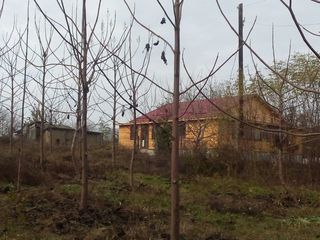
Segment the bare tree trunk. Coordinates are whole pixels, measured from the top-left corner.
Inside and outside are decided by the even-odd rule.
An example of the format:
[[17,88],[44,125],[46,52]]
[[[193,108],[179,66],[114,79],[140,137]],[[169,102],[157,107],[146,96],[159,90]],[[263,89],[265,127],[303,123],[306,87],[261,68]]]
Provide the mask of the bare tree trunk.
[[244,82],[243,57],[243,4],[241,3],[238,8],[239,8],[239,40],[239,74],[238,85],[239,105],[239,120],[238,139],[237,143],[238,145],[238,149],[241,153],[241,141],[243,137],[243,131],[244,111],[243,107],[244,103],[244,85],[243,80]]
[[116,102],[114,102],[113,116],[112,131],[112,166],[114,167],[116,163],[116,118],[115,120],[116,116]]
[[280,146],[280,149],[278,151],[278,172],[279,178],[281,185],[285,185],[284,181],[283,172],[283,153],[282,146]]
[[180,93],[179,89],[180,81],[180,28],[181,8],[181,4],[179,0],[175,0],[174,10],[175,14],[175,37],[174,60],[174,86],[173,103],[172,126],[172,141],[171,164],[171,230],[171,240],[179,240],[180,232],[179,204],[180,199],[179,194],[179,137],[178,133],[179,111],[179,97]]
[[[78,96],[77,101],[76,120],[76,128],[74,133],[72,142],[71,147],[71,153],[73,165],[74,165],[75,173],[78,176],[80,176],[79,162],[76,156],[76,140],[78,144],[79,157],[81,158],[81,145],[80,138],[81,118],[81,83],[79,80],[78,87]],[[79,79],[81,79],[81,72],[79,75]]]
[[136,115],[136,95],[135,88],[133,88],[132,105],[133,103],[133,122],[134,120],[133,127],[133,135],[134,133],[133,142],[133,146],[130,163],[130,172],[129,170],[130,178],[130,184],[132,191],[134,187],[133,173],[133,169],[136,156],[137,150],[137,132]]
[[52,121],[53,115],[52,111],[52,107],[51,105],[50,114],[50,120],[49,124],[50,138],[50,152],[52,155],[53,150],[52,135]]
[[82,173],[81,184],[82,182],[81,194],[80,209],[85,209],[87,208],[88,200],[88,165],[87,144],[87,91],[86,89],[83,93],[83,107],[82,112],[83,110],[82,117],[82,169]]
[[83,0],[82,19],[82,51],[83,57],[81,77],[82,89],[83,94],[82,99],[82,156],[82,167],[81,192],[80,209],[86,209],[88,204],[88,164],[87,141],[87,103],[88,101],[87,96],[89,89],[87,78],[87,57],[88,52],[87,35],[87,31],[86,8],[86,0]]
[[44,170],[44,115],[45,95],[45,86],[46,68],[46,56],[44,52],[43,55],[44,59],[43,62],[43,67],[42,86],[42,91],[41,108],[41,112],[40,135],[40,166],[41,170]]
[[26,39],[26,47],[24,67],[24,71],[23,90],[22,106],[21,121],[21,127],[20,146],[20,152],[18,161],[17,180],[17,192],[20,192],[21,184],[21,168],[22,160],[24,153],[24,112],[25,100],[26,90],[27,70],[27,66],[28,58],[27,60],[28,55],[28,51],[29,45],[28,47],[29,39],[29,14],[30,0],[28,0],[27,13],[27,20]]
[[313,185],[313,180],[312,171],[313,167],[312,167],[314,159],[313,157],[311,158],[310,156],[308,159],[309,161],[307,162],[308,166],[307,173],[308,171],[308,180],[311,185],[312,187]]
[[[14,91],[14,78],[12,74],[11,77],[11,98],[10,115],[10,153],[11,157],[13,153],[13,139],[14,123]],[[11,71],[12,73],[12,70]]]
[[80,175],[78,162],[76,157],[75,154],[75,149],[77,137],[80,135],[78,133],[79,129],[78,131],[78,126],[77,126],[74,132],[72,141],[71,146],[71,152],[72,160],[74,167],[75,173],[78,177]]
[[116,70],[117,66],[114,62],[114,82],[113,105],[113,109],[112,126],[112,164],[113,168],[115,166],[116,158],[116,116],[117,98],[117,68]]
[[[280,184],[285,188],[286,188],[286,185],[283,174],[283,161],[284,155],[283,151],[284,145],[284,137],[285,137],[280,131],[279,136],[279,141],[278,160],[278,172]],[[280,94],[281,97],[279,107],[280,115],[280,119],[279,128],[281,132],[283,130],[282,121],[283,111],[283,107],[282,90]]]

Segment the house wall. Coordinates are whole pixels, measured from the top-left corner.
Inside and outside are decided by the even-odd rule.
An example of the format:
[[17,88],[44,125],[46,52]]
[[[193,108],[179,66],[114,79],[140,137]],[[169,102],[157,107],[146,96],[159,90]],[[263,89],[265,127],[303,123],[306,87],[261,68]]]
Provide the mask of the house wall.
[[[52,136],[52,144],[55,146],[71,146],[74,134],[74,130],[58,129],[53,129],[51,130]],[[87,139],[88,146],[99,145],[103,144],[102,143],[102,134],[90,133],[88,133],[87,138]],[[50,130],[46,130],[44,136],[45,141],[44,142],[49,145],[50,143],[51,133],[50,135]]]
[[[130,149],[134,148],[133,147],[133,140],[130,139],[131,125],[120,125],[119,128],[119,144],[124,147]],[[153,150],[155,149],[155,143],[154,139],[152,139],[153,124],[148,123],[148,135],[149,145],[148,149]],[[137,127],[137,134],[138,146],[142,145],[141,144],[140,139],[141,141],[141,124],[138,124]]]
[[[279,125],[280,121],[279,117],[272,107],[263,102],[260,98],[255,97],[251,97],[244,100],[244,118],[248,121],[266,125]],[[236,101],[239,99],[233,99],[224,106],[224,110],[229,113],[236,117],[239,117],[239,103]]]
[[[50,132],[47,130],[45,130],[44,135],[44,142],[45,144],[50,145]],[[52,145],[56,144],[55,143],[53,137],[52,140]]]
[[[191,149],[195,147],[197,140],[199,141],[209,149],[213,149],[227,145],[236,147],[238,143],[238,123],[232,120],[228,119],[219,118],[210,120],[194,121],[188,122],[187,126],[186,137],[183,141],[184,143],[183,147]],[[245,130],[251,130],[250,134],[246,133],[241,142],[241,146],[251,151],[271,152],[275,150],[274,143],[275,136],[271,133],[265,134],[261,130],[250,128],[245,128]]]
[[[291,153],[299,155],[302,159],[302,155],[304,155],[304,147],[306,138],[301,136],[295,136],[291,135],[287,137],[289,137],[289,141],[288,152]],[[315,142],[307,142],[307,145],[312,145],[314,146],[317,142],[317,141]],[[295,133],[300,134],[304,132],[298,130],[294,130],[293,133]],[[306,155],[308,155],[307,153]]]
[[32,126],[28,126],[28,128],[27,128],[25,133],[23,133],[27,135],[26,136],[27,140],[35,141],[38,140],[38,139],[40,135],[40,129],[34,125],[30,125]]
[[103,144],[103,135],[101,134],[91,133],[89,132],[87,136],[87,140],[88,146],[101,145]]
[[127,148],[131,149],[133,146],[132,140],[130,140],[130,125],[120,125],[119,128],[119,144],[124,147]]
[[234,146],[243,152],[271,153],[278,151],[275,145],[276,134],[269,132],[265,132],[259,129],[253,128],[249,126],[243,125],[243,135],[239,143],[238,140],[239,123],[232,120],[225,119],[220,121],[219,126],[219,146]]
[[73,136],[74,131],[67,130],[61,129],[51,129],[51,135],[49,130],[47,130],[44,135],[45,142],[46,144],[50,144],[50,139],[52,134],[52,144],[56,146],[70,146],[72,142]]
[[153,131],[154,126],[153,124],[149,124],[149,133],[148,131],[149,137],[149,149],[154,150],[155,148],[155,139],[152,138],[152,133],[154,130]]
[[[211,121],[205,120],[193,121],[187,122],[186,126],[185,137],[180,137],[180,144],[181,148],[193,148],[196,144],[196,139],[200,140],[201,142],[205,144],[209,147],[216,147],[218,139],[217,132],[218,132],[218,128],[216,120],[209,120]],[[131,125],[120,125],[119,130],[119,144],[125,148],[132,149],[133,145],[133,140],[130,140]],[[155,150],[155,139],[152,139],[153,124],[148,124],[149,129],[148,133],[149,137],[149,145],[148,150]],[[139,145],[140,147],[141,141],[140,143],[141,137],[141,126],[139,123],[137,126],[137,132]]]
[[250,101],[246,101],[244,105],[244,116],[246,120],[253,122],[271,125],[279,125],[280,121],[279,116],[277,116],[275,112],[270,109],[266,104],[261,102],[262,101],[256,98],[251,98],[251,100]]
[[[202,120],[193,120],[186,123],[185,137],[180,137],[180,146],[181,150],[190,150],[195,149],[196,145],[204,147],[209,150],[212,150],[226,146],[232,146],[236,151],[238,144],[238,128],[239,124],[236,121],[224,118],[216,118],[218,119]],[[246,126],[248,127],[244,127],[244,135],[240,142],[239,148],[244,155],[248,154],[247,158],[274,160],[278,150],[276,146],[276,133],[267,132]],[[119,129],[119,144],[131,150],[133,146],[133,140],[130,140],[130,125],[121,125]],[[301,145],[302,138],[292,137],[291,142],[297,146],[291,153],[295,155],[301,155],[302,151],[302,143]],[[149,123],[149,150],[155,150],[155,143],[153,138],[152,140],[152,131],[153,125]],[[138,138],[140,141],[141,133],[141,126],[138,125]],[[269,113],[265,113],[266,117]]]
[[[220,114],[218,118],[208,119],[188,120],[186,123],[185,137],[180,137],[180,145],[181,149],[193,149],[200,141],[200,144],[208,149],[214,149],[225,146],[231,146],[237,149],[238,145],[238,131],[239,123]],[[276,154],[278,150],[276,146],[276,133],[265,132],[261,130],[252,128],[247,126],[244,130],[245,132],[244,137],[240,140],[239,150],[250,153],[253,156],[264,159]],[[252,98],[244,103],[244,119],[264,127],[277,127],[280,122],[280,118],[274,110],[257,98]],[[130,140],[130,124],[126,125],[120,125],[119,130],[119,144],[127,148],[131,149],[133,145],[133,140]],[[296,145],[294,152],[294,154],[302,154],[302,138],[293,137],[291,141]],[[236,102],[230,104],[225,110],[234,116],[238,116],[238,106]],[[154,139],[152,139],[152,131],[153,125],[149,123],[149,149],[151,150],[155,149]],[[141,127],[139,124],[137,132],[139,141],[141,136]]]
[[210,120],[198,120],[188,121],[186,124],[186,134],[185,138],[182,139],[182,147],[188,149],[194,149],[197,145],[199,146],[203,146],[204,145],[208,148],[213,148],[217,147],[218,141],[218,126],[217,121],[216,119],[212,119]]

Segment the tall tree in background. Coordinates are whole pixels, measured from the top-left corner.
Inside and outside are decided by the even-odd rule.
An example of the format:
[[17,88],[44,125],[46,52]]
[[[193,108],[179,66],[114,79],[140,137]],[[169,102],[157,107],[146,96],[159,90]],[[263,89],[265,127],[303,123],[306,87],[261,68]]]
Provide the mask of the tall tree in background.
[[[287,101],[290,101],[290,97],[288,100],[288,95],[292,89],[288,89],[287,86],[283,80],[278,78],[277,76],[269,82],[266,80],[259,74],[256,80],[262,83],[257,82],[258,86],[261,90],[259,95],[277,111],[279,117],[279,121],[278,126],[279,132],[277,136],[276,146],[278,150],[277,162],[278,166],[278,174],[279,180],[282,186],[286,187],[286,183],[285,183],[283,166],[284,160],[284,155],[287,149],[288,135],[283,133],[283,131],[287,131],[288,126],[286,124],[284,115],[286,110],[285,105]],[[286,69],[284,72],[280,73],[283,74],[283,77],[287,77],[288,72]],[[277,66],[274,66],[276,72],[278,72]],[[272,99],[273,103],[269,100],[267,99]],[[263,85],[264,90],[261,89],[263,87],[260,85]]]
[[260,73],[256,68],[256,75],[252,84],[251,89],[255,89],[254,93],[259,95],[270,105],[277,111],[281,119],[279,126],[280,131],[278,134],[276,143],[278,150],[278,173],[281,184],[285,185],[283,165],[284,159],[284,154],[289,152],[288,146],[289,138],[288,134],[282,133],[291,128],[299,128],[304,127],[306,131],[315,130],[319,127],[319,112],[317,111],[319,108],[319,93],[300,90],[289,84],[287,81],[302,88],[308,88],[317,91],[320,80],[320,65],[318,61],[314,56],[307,54],[305,55],[297,53],[288,57],[287,61],[282,61],[278,60],[274,57],[273,71],[264,70],[267,72],[265,73]]
[[[306,133],[298,134],[300,133],[289,132],[283,124],[283,119],[285,112],[285,102],[288,101],[292,104],[292,99],[290,99],[290,94],[297,92],[310,94],[310,93],[318,95],[320,94],[320,91],[317,89],[312,89],[312,87],[298,84],[290,79],[289,68],[290,56],[288,61],[285,63],[285,67],[278,68],[277,64],[275,64],[275,59],[273,66],[267,63],[257,52],[251,45],[244,41],[243,43],[245,47],[249,49],[253,60],[256,59],[260,62],[276,77],[273,85],[269,84],[265,81],[263,81],[266,86],[277,96],[276,99],[277,104],[274,105],[278,110],[280,117],[279,129],[276,130],[278,137],[278,142],[277,144],[279,148],[278,161],[278,168],[280,181],[284,186],[284,180],[282,171],[283,149],[284,143],[287,139],[288,134],[295,136],[302,136],[306,137],[320,135],[316,132],[310,133]],[[312,35],[319,37],[319,35],[309,30],[301,24],[298,21],[293,8],[293,1],[280,0],[281,3],[286,7],[289,12],[294,23],[302,39],[310,50],[314,55],[318,59],[320,59],[320,54],[315,49],[310,42],[304,33],[307,32]],[[240,37],[234,26],[233,26],[223,10],[222,9],[219,0],[216,0],[219,9],[221,14],[234,34],[239,37]],[[264,128],[263,130],[267,132],[275,132],[271,129]],[[311,0],[316,4],[320,2]],[[289,99],[284,97],[289,94]],[[259,77],[259,81],[264,78]],[[291,106],[291,111],[295,108]],[[256,64],[254,63],[254,64],[256,68]],[[257,70],[255,71],[259,74]],[[285,87],[288,86],[289,88]],[[239,119],[236,120],[240,121]]]
[[18,168],[17,173],[17,190],[19,193],[21,186],[21,168],[22,160],[24,156],[24,129],[25,125],[24,124],[25,102],[27,87],[27,73],[29,45],[29,18],[30,4],[30,0],[28,0],[27,11],[26,36],[25,44],[24,63],[23,84],[23,91],[21,111],[21,126],[20,147],[19,152],[20,150],[19,156],[17,168]]

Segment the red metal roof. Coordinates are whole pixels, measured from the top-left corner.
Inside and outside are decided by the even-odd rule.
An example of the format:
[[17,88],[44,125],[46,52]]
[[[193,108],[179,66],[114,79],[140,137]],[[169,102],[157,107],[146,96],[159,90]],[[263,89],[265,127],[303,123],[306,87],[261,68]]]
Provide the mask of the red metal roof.
[[[214,105],[212,105],[210,101],[206,99],[202,99],[200,100],[188,101],[184,102],[180,102],[179,111],[179,115],[181,120],[186,120],[203,118],[214,117],[221,113]],[[138,123],[146,122],[150,122],[150,118],[155,121],[164,120],[170,120],[172,117],[173,103],[162,105],[162,106],[146,114],[146,116],[141,116],[136,119]],[[212,102],[223,109],[223,110],[227,110],[238,105],[238,96],[226,96],[228,97],[223,97],[211,99]]]

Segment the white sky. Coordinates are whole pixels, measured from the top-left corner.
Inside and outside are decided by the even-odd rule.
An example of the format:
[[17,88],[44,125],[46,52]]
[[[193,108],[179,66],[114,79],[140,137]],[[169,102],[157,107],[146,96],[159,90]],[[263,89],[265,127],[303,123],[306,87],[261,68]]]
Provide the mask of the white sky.
[[[185,0],[182,21],[182,40],[181,45],[190,70],[194,76],[200,74],[205,75],[218,53],[220,63],[237,49],[238,39],[231,31],[219,12],[215,0]],[[256,16],[257,23],[250,38],[250,42],[255,50],[268,62],[272,62],[272,47],[271,40],[273,23],[275,28],[275,42],[277,59],[287,59],[290,40],[293,52],[308,52],[291,19],[289,13],[279,0],[246,0],[242,1],[233,0],[220,0],[222,7],[234,26],[237,28],[238,11],[237,7],[240,2],[244,3],[244,14],[245,20],[244,33],[248,32]],[[131,6],[135,5],[137,18],[146,25],[172,42],[173,36],[173,30],[168,21],[166,25],[160,25],[161,18],[165,16],[155,0],[129,0]],[[27,0],[7,0],[2,18],[0,22],[0,31],[2,36],[11,30],[15,17],[18,28],[23,29],[26,21],[26,6]],[[294,9],[298,19],[304,26],[316,32],[320,32],[320,5],[308,0],[293,0]],[[156,76],[159,81],[166,82],[171,87],[173,74],[171,64],[173,59],[167,46],[168,67],[160,61],[160,55],[165,46],[161,43],[158,47],[154,49],[152,62],[149,73]],[[102,7],[102,19],[106,16],[108,10],[112,14],[117,13],[118,31],[122,30],[124,23],[129,21],[130,15],[122,0],[104,0]],[[62,17],[55,0],[37,0],[47,14],[62,23]],[[229,80],[231,75],[235,77],[237,65],[233,68],[236,59],[232,59],[213,79],[220,81]],[[148,33],[136,25],[134,29],[134,37],[140,37],[142,48],[148,37]],[[89,16],[93,19],[97,5],[97,0],[87,0]],[[248,70],[253,72],[249,52],[245,50],[245,65],[248,66]],[[40,14],[36,9],[32,0],[31,3],[31,18]],[[172,16],[171,0],[160,0],[168,9]],[[66,7],[75,6],[76,1],[66,0]],[[307,33],[305,34],[312,43],[317,43],[316,39]],[[31,33],[31,43],[37,45],[35,35]],[[127,115],[123,121],[131,117]],[[98,115],[92,118],[97,119]]]

